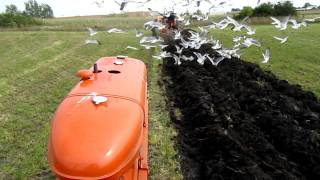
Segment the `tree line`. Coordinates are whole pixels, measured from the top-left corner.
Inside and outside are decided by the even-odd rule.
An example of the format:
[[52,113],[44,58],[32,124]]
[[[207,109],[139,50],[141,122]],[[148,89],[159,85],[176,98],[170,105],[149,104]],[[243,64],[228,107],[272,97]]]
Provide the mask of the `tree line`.
[[[271,2],[261,4],[258,6],[254,8],[247,6],[242,9],[235,17],[235,18],[240,19],[242,19],[248,16],[253,17],[258,17],[277,16],[289,16],[298,14],[296,9],[291,1],[285,1],[283,2],[279,2],[274,4],[270,3]],[[311,3],[306,3],[304,6],[304,8],[306,8],[313,5],[309,4]],[[233,9],[233,11],[238,10],[240,9]]]
[[54,14],[52,8],[47,4],[37,4],[39,3],[35,0],[30,0],[26,2],[25,3],[25,10],[23,11],[19,11],[16,5],[13,4],[9,5],[6,6],[6,13],[15,14],[21,14],[21,13],[32,17],[43,18],[50,18],[54,17]]
[[6,10],[5,13],[1,13],[0,16],[0,27],[19,27],[31,25],[40,25],[41,23],[42,22],[35,18],[53,18],[54,14],[52,8],[47,4],[40,4],[35,0],[30,0],[26,2],[25,3],[25,10],[21,11],[18,9],[16,5],[12,4],[6,6]]

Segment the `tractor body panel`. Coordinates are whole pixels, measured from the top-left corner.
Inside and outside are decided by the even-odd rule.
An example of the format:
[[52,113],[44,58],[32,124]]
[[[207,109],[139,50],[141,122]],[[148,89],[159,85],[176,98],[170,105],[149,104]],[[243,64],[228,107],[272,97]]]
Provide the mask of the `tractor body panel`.
[[[93,73],[90,78],[80,81],[59,106],[52,121],[52,126],[48,149],[48,158],[52,169],[59,179],[147,179],[148,171],[147,157],[148,145],[148,112],[146,67],[143,62],[134,59],[126,58],[121,60],[123,64],[117,66],[114,62],[120,60],[112,56],[111,58],[103,58],[97,61],[98,73]],[[96,104],[93,100],[95,96],[104,97],[107,101]]]

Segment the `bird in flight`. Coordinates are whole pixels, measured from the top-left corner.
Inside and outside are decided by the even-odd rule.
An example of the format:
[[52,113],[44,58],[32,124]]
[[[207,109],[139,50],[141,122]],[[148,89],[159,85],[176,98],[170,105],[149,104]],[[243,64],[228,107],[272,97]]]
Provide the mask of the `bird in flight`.
[[144,37],[140,40],[140,44],[147,43],[155,44],[156,43],[160,43],[164,41],[161,39],[155,38],[157,37],[150,36],[146,36]]
[[261,1],[262,0],[258,0],[257,3],[257,5],[259,5]]
[[262,53],[263,59],[262,63],[264,63],[265,64],[266,62],[267,64],[270,59],[270,49],[269,48],[265,50],[266,51]]
[[113,1],[120,6],[120,10],[123,11],[128,4],[129,3],[136,3],[140,4],[145,3],[150,1],[143,2],[135,1],[130,0],[132,1],[128,0],[122,0],[119,2],[116,0]]
[[117,28],[113,28],[111,29],[110,29],[106,32],[111,33],[124,33],[125,31]]
[[138,37],[138,38],[143,36],[145,34],[137,29],[135,29],[136,33],[136,37]]
[[292,29],[299,29],[303,23],[298,23],[295,19],[291,19],[288,21],[292,23]]
[[248,48],[253,45],[258,46],[256,47],[261,47],[261,43],[257,40],[252,38],[246,38],[242,44],[244,47]]
[[138,50],[138,48],[131,46],[127,46],[126,49]]
[[314,22],[319,19],[320,19],[320,17],[316,17],[316,18],[305,19],[306,22]]
[[101,42],[97,40],[86,40],[85,42],[85,46],[86,45],[92,44],[101,45]]
[[142,46],[146,49],[148,50],[152,48],[156,48],[158,46],[152,45],[141,44],[141,46]]
[[288,36],[283,38],[275,36],[272,36],[276,39],[279,40],[281,44],[285,44],[283,43],[287,42],[288,38]]
[[97,34],[98,33],[95,29],[88,27],[87,29],[88,31],[90,36],[93,36]]
[[285,30],[287,29],[287,25],[289,21],[289,17],[285,17],[284,21],[280,21],[279,19],[273,17],[269,17],[273,20],[272,24],[275,25],[276,28],[281,30]]
[[226,58],[222,57],[218,57],[217,59],[211,58],[208,54],[207,57],[212,64],[212,65],[217,66],[219,66],[217,65],[225,59]]
[[104,3],[104,0],[96,0],[98,1],[94,1],[93,4],[95,4],[97,7],[102,8]]

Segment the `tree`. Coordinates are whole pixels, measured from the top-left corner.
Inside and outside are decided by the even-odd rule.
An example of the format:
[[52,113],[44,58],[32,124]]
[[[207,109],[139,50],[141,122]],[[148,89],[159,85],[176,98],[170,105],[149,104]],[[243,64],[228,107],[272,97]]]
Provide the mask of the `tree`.
[[293,5],[293,3],[289,1],[284,1],[286,2],[278,2],[278,3],[274,5],[274,15],[277,16],[283,16],[296,15],[297,13],[296,9]]
[[29,2],[25,2],[25,12],[26,14],[31,16],[34,17],[40,17],[41,8],[39,6],[37,2],[38,1],[32,0],[27,1]]
[[6,5],[6,11],[4,12],[11,14],[15,14],[19,13],[18,9],[16,5],[10,4],[12,5]]
[[274,5],[269,2],[268,3],[264,3],[254,9],[254,11],[253,15],[256,16],[270,16],[274,14]]
[[50,18],[54,17],[53,11],[51,7],[47,4],[42,4],[41,7],[41,17],[44,18]]
[[307,8],[312,6],[314,5],[312,5],[308,2],[306,3],[305,4],[302,8]]
[[52,18],[53,16],[53,11],[51,7],[47,4],[43,4],[39,5],[36,0],[29,0],[29,1],[25,3],[25,14],[29,15],[33,17],[46,18]]
[[233,12],[237,12],[242,11],[238,8],[232,8],[231,11]]
[[243,8],[237,16],[234,17],[237,19],[242,19],[248,16],[252,16],[254,12],[253,8],[249,6],[245,6],[247,7],[243,7]]

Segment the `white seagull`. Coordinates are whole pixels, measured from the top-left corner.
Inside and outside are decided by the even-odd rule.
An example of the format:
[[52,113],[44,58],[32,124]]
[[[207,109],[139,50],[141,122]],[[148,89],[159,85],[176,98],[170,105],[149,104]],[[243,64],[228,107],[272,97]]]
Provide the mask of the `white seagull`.
[[244,47],[248,48],[253,45],[258,46],[256,47],[261,47],[261,43],[257,40],[252,38],[246,38],[242,44]]
[[140,3],[140,4],[145,2],[141,2],[126,0],[121,0],[121,2],[119,2],[116,0],[113,1],[120,6],[120,10],[123,11],[125,7],[126,7],[128,3]]
[[194,53],[197,57],[197,61],[200,65],[204,65],[204,63],[207,57],[207,53],[206,55],[199,54],[201,53],[194,52]]
[[289,17],[287,17],[283,20],[285,21],[281,21],[276,18],[272,17],[269,17],[273,20],[272,24],[275,25],[276,28],[281,30],[285,30],[287,29],[287,25],[289,20]]
[[138,50],[138,48],[131,46],[127,46],[126,49]]
[[138,38],[143,36],[144,34],[144,33],[136,29],[135,28],[136,33],[136,37],[138,37]]
[[97,40],[86,40],[85,42],[85,46],[86,45],[92,44],[101,45],[101,42]]
[[275,36],[272,37],[280,41],[281,44],[285,44],[283,43],[287,42],[288,38],[288,36],[283,38]]
[[98,33],[95,29],[88,27],[87,29],[88,31],[90,36],[93,36],[97,34]]
[[269,48],[264,51],[266,52],[262,52],[263,59],[262,63],[264,63],[264,64],[269,62],[270,58],[270,49]]
[[125,31],[117,28],[113,28],[111,29],[110,29],[106,32],[111,33],[125,33]]

